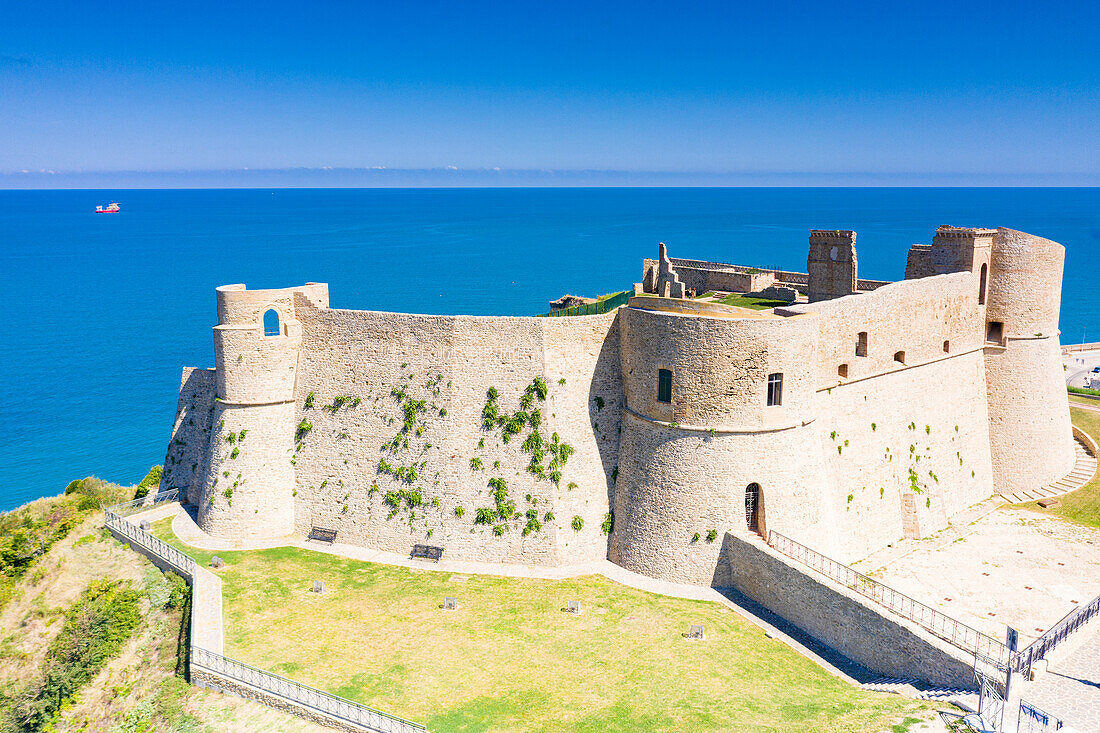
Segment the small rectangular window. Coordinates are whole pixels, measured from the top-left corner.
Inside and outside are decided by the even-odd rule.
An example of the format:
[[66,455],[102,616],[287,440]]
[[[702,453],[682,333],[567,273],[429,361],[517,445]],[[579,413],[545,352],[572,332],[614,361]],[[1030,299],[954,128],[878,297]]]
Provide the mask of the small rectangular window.
[[897,351],[894,356],[894,361],[905,365],[905,360],[906,356],[905,351]]
[[782,391],[783,373],[773,373],[768,376],[767,389],[767,406],[779,406],[782,402]]
[[988,321],[986,341],[992,343],[999,344],[1003,344],[1003,322]]
[[867,357],[868,341],[868,332],[859,332],[856,347],[856,356],[861,357]]
[[658,372],[658,393],[657,398],[659,402],[670,403],[672,395],[672,371],[661,368]]
[[845,363],[838,366],[838,376],[842,378],[848,378],[848,365],[849,364]]

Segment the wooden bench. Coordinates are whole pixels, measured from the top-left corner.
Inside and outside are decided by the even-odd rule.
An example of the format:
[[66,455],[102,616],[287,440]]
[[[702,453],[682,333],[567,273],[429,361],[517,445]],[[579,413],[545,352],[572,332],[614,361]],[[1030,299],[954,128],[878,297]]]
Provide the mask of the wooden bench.
[[443,554],[444,548],[440,547],[417,544],[413,548],[411,554],[411,559],[426,559],[438,562]]
[[307,539],[320,541],[332,544],[335,542],[337,535],[337,530],[313,526],[310,531]]

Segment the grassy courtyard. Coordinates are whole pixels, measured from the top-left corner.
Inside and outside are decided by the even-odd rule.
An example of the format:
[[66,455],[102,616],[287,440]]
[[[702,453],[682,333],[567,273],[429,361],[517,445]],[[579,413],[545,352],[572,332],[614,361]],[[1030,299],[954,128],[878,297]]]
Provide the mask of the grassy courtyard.
[[[1044,510],[1034,502],[1024,505],[1029,509],[1056,516],[1088,526],[1100,528],[1100,476],[1094,476],[1091,482],[1077,490],[1059,498],[1059,505]],[[1073,424],[1085,431],[1095,440],[1100,442],[1100,412],[1075,407],[1071,397],[1070,411]]]
[[[670,598],[630,589],[597,576],[558,581],[469,576],[372,564],[292,547],[261,551],[223,552],[225,653],[252,664],[427,725],[432,731],[545,730],[627,731],[647,730],[901,731],[932,712],[924,703],[858,690],[837,679],[719,604]],[[208,565],[213,553],[186,548],[172,533],[169,519],[154,524],[153,532]],[[689,642],[681,636],[692,622],[705,625],[706,642]],[[561,610],[569,599],[580,601],[583,613],[572,617]],[[313,580],[324,580],[328,588],[323,596],[309,592]],[[458,597],[458,611],[441,610],[447,595]]]
[[757,310],[763,310],[790,305],[788,302],[738,294],[732,294],[715,301],[722,304]]

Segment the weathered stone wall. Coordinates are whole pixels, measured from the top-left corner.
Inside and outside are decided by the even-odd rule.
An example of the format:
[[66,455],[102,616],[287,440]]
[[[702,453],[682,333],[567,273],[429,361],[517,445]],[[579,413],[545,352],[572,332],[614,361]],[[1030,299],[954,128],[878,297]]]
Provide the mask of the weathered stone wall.
[[[721,543],[705,539],[710,531],[746,533],[745,492],[750,482],[761,484],[765,526],[788,532],[811,531],[817,536],[832,533],[832,519],[821,514],[830,497],[809,479],[822,473],[822,461],[811,414],[816,387],[812,370],[804,367],[807,357],[812,364],[817,338],[817,317],[707,318],[633,307],[621,311],[622,346],[627,417],[623,421],[620,473],[615,500],[615,526],[609,558],[626,568],[653,577],[703,584],[712,582]],[[666,368],[673,373],[672,402],[657,401],[657,370]],[[767,379],[771,373],[783,373],[782,405],[767,406]]]
[[810,246],[807,260],[808,284],[808,295],[811,302],[845,296],[856,292],[858,279],[858,264],[854,245],[856,237],[855,232],[848,230],[812,230],[810,236]]
[[1003,346],[989,344],[986,349],[990,434],[994,478],[1002,491],[1013,492],[1039,487],[1064,477],[1071,469],[1075,460],[1058,337],[1058,324],[1064,248],[1055,242],[1012,230],[998,229],[993,239],[987,320],[1003,322]]
[[734,588],[838,652],[873,672],[886,676],[918,679],[937,686],[973,689],[973,658],[913,624],[893,616],[853,591],[787,559],[759,541],[747,541],[728,533],[723,540],[722,559],[714,585]]
[[209,461],[197,502],[199,526],[213,536],[229,538],[276,537],[288,534],[294,529],[293,499],[294,473],[292,458],[295,410],[292,402],[280,402],[267,405],[245,406],[216,402],[208,452]]
[[[710,291],[743,292],[754,292],[763,289],[775,283],[776,275],[770,271],[749,271],[753,269],[734,266],[714,268],[692,267],[692,261],[672,258],[671,262],[678,276],[688,290],[694,290],[698,295]],[[642,280],[645,292],[655,293],[659,260],[645,259],[643,263],[643,275]],[[716,263],[699,263],[711,265]]]
[[945,526],[950,516],[993,494],[987,415],[984,365],[980,348],[872,377],[852,381],[819,392],[815,439],[819,441],[826,464],[821,487],[827,492],[829,507],[822,512],[836,517],[835,545],[829,548],[801,528],[781,531],[845,562],[853,561],[904,536],[920,537]]
[[171,437],[164,462],[163,471],[159,490],[179,489],[181,503],[196,502],[206,471],[215,395],[215,374],[213,370],[190,368],[184,368],[179,397]]
[[[403,553],[419,542],[444,546],[450,558],[555,565],[604,558],[607,544],[599,526],[609,507],[610,477],[616,464],[621,410],[616,314],[548,319],[432,316],[308,308],[300,302],[296,313],[304,324],[294,421],[312,424],[296,452],[296,515],[299,532],[316,525],[338,529],[341,541]],[[490,387],[497,390],[499,411],[511,415],[520,409],[521,397],[537,376],[546,382],[546,400],[533,398],[530,410],[540,411],[542,441],[549,442],[555,434],[575,450],[562,468],[558,484],[527,471],[532,455],[522,448],[532,431],[528,425],[505,444],[501,428],[483,429],[482,414]],[[477,509],[496,507],[488,479],[496,477],[507,481],[508,499],[516,505],[516,519],[476,525]],[[408,432],[401,433],[408,400],[425,402]],[[530,510],[543,527],[523,535]],[[403,496],[394,501],[401,491],[420,494],[411,502]],[[573,516],[582,517],[582,530],[572,529]],[[349,399],[340,407],[334,402],[339,395]],[[401,479],[392,474],[401,466]]]

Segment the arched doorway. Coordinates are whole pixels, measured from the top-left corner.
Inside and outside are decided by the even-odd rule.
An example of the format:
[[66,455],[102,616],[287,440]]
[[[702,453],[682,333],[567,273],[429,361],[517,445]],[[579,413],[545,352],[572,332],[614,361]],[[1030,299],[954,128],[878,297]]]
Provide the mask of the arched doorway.
[[758,483],[753,482],[748,485],[745,490],[745,506],[746,526],[749,531],[763,536],[764,531],[763,520],[763,509],[762,490]]

